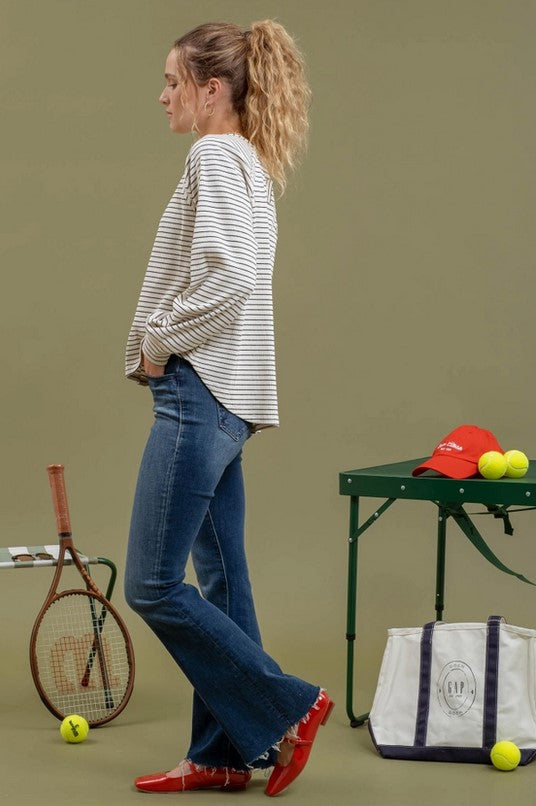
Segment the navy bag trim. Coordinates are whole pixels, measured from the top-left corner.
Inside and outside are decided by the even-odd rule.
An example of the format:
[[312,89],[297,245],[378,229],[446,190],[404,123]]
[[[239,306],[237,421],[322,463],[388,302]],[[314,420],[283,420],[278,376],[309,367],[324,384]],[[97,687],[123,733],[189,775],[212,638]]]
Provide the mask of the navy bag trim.
[[414,745],[416,747],[426,747],[426,742],[430,700],[431,678],[432,646],[433,633],[435,622],[430,622],[423,626],[420,648],[420,661],[419,692],[417,709],[416,726]]
[[500,624],[503,619],[499,616],[489,616],[487,623],[487,630],[485,676],[483,730],[483,747],[489,751],[496,742],[498,687],[499,652]]

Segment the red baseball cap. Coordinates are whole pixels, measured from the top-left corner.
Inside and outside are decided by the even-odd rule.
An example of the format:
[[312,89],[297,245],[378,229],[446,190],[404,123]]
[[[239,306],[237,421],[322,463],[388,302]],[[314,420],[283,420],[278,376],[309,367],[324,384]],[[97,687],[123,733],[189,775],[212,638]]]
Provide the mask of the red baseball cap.
[[411,474],[416,477],[429,469],[455,479],[464,479],[476,474],[478,470],[478,459],[485,453],[489,451],[496,451],[503,453],[502,449],[493,433],[474,425],[461,425],[448,434],[436,447],[431,458],[414,469]]

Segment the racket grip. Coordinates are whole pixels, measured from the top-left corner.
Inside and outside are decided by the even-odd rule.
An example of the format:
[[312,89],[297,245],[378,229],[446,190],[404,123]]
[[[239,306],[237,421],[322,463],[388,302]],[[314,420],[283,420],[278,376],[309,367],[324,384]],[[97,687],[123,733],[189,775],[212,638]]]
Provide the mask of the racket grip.
[[71,535],[71,526],[64,477],[64,465],[49,465],[47,468],[56,520],[58,535]]

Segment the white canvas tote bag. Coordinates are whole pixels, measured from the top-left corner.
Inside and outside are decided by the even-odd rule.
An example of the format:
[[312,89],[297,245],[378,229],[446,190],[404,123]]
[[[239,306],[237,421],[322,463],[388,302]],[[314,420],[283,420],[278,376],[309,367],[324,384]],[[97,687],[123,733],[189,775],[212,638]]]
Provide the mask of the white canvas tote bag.
[[376,748],[383,757],[422,760],[490,763],[489,751],[497,741],[510,740],[521,749],[521,765],[531,762],[536,755],[536,631],[507,624],[501,616],[491,616],[486,623],[452,623],[432,622],[421,628],[390,629],[369,721],[369,729]]

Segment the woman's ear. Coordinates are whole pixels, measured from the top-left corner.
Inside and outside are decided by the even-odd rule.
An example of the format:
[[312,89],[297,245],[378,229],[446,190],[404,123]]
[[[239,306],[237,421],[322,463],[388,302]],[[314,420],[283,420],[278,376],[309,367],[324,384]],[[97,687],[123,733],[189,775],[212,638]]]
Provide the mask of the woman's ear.
[[207,98],[209,97],[213,100],[218,96],[221,91],[222,87],[222,82],[217,78],[210,78],[206,86],[207,90]]

